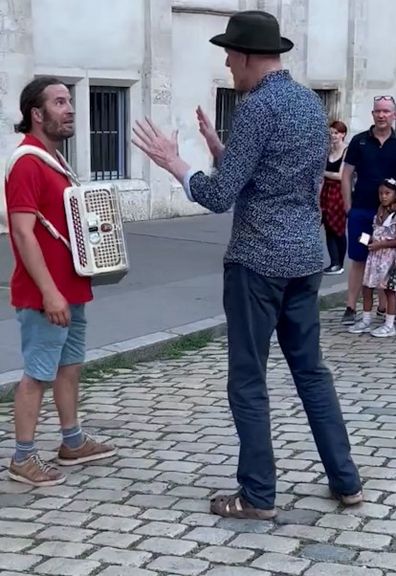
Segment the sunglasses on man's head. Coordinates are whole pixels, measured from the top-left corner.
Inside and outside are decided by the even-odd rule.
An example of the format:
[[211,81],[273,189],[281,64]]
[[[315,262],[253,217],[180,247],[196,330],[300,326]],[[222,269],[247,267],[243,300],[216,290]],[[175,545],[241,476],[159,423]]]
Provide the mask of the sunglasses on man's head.
[[391,101],[395,103],[395,100],[393,96],[391,95],[379,95],[374,97],[374,101],[379,101],[383,100],[387,101]]

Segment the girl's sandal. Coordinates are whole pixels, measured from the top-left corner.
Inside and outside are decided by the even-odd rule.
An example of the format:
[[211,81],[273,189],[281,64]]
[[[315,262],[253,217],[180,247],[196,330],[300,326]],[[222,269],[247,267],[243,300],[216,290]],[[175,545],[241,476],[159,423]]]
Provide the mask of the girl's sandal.
[[238,493],[231,495],[220,495],[210,501],[210,509],[211,513],[227,518],[229,518],[263,520],[270,520],[274,518],[277,513],[275,509],[269,509],[255,508],[238,494]]

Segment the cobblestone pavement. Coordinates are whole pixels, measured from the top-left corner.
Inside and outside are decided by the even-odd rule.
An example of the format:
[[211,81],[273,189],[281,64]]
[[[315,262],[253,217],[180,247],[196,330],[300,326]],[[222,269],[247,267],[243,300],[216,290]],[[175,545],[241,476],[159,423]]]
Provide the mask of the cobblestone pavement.
[[[274,345],[269,365],[274,445],[277,459],[279,516],[274,523],[223,519],[208,514],[208,499],[220,490],[234,490],[238,443],[226,401],[226,346],[224,340],[213,342],[201,351],[188,353],[180,358],[140,365],[132,370],[120,370],[85,385],[81,412],[87,430],[118,445],[118,455],[106,463],[68,469],[67,484],[51,488],[33,489],[7,480],[6,469],[13,445],[9,406],[0,404],[0,572],[1,576],[34,575],[85,576],[96,574],[103,576],[268,576],[272,575],[337,576],[396,576],[396,365],[395,340],[346,335],[339,324],[339,312],[324,312],[322,333],[325,356],[335,375],[355,457],[365,484],[366,503],[348,511],[329,498],[324,474],[303,412],[278,346]],[[40,422],[38,440],[44,457],[53,458],[57,443],[58,425],[53,405],[48,400]]]

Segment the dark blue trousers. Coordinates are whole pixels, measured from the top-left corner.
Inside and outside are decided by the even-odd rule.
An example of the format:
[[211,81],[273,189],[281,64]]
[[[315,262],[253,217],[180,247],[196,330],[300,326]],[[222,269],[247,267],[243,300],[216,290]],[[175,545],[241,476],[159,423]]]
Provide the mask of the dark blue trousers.
[[290,279],[264,277],[238,264],[226,264],[224,274],[224,305],[228,327],[229,362],[228,397],[240,441],[240,451],[237,477],[243,497],[254,506],[266,509],[274,508],[276,485],[276,476],[271,437],[269,400],[266,383],[266,368],[272,334],[276,329],[279,343],[288,364],[308,418],[315,442],[327,475],[330,489],[339,494],[351,495],[361,490],[359,475],[351,457],[349,440],[336,393],[331,373],[323,363],[320,345],[320,328],[318,294],[322,273],[300,278]]

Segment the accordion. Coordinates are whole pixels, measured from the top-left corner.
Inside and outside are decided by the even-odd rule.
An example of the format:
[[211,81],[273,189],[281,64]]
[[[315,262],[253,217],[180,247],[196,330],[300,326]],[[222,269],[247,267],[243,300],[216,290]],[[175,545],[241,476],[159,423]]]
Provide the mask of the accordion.
[[114,185],[104,183],[99,185],[94,184],[68,187],[64,193],[64,202],[69,234],[69,239],[75,270],[81,276],[90,276],[95,284],[117,283],[128,273],[129,266],[117,189]]
[[37,218],[53,237],[63,242],[71,252],[75,270],[78,275],[92,278],[93,285],[112,284],[119,282],[129,271],[129,264],[117,187],[113,183],[103,182],[98,183],[80,184],[77,177],[62,155],[58,153],[59,162],[45,151],[34,146],[27,145],[18,147],[7,166],[7,178],[16,161],[25,154],[33,154],[39,157],[50,166],[68,177],[71,185],[64,190],[64,204],[69,235],[69,241],[38,211]]

